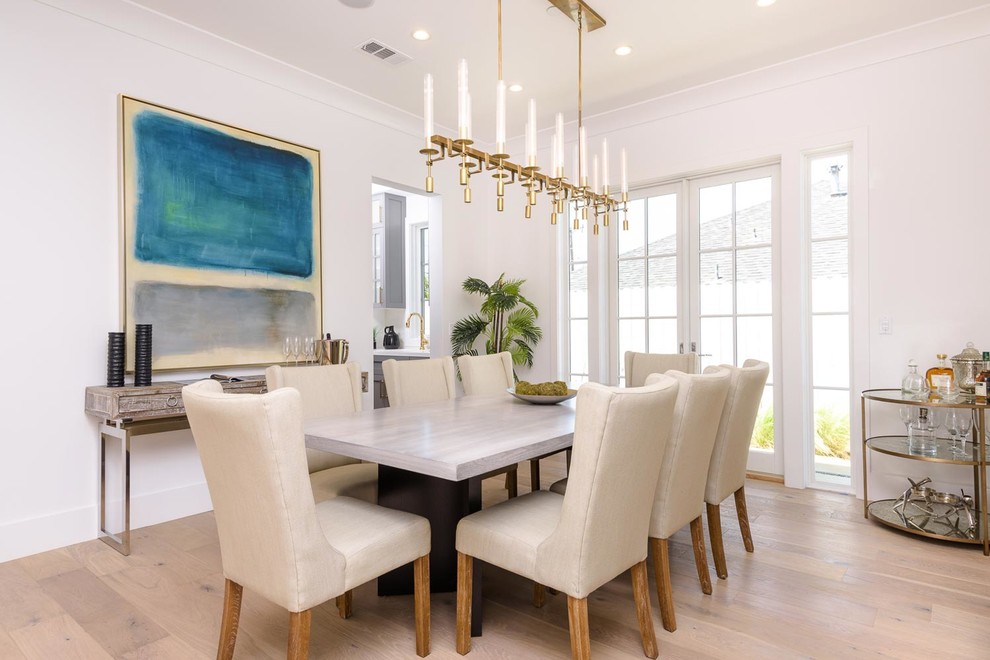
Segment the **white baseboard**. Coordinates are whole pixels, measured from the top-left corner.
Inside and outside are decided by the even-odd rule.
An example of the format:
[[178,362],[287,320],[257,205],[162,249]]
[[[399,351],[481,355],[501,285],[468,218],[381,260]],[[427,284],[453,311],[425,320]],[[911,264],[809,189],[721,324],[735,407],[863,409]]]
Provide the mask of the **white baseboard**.
[[[0,562],[7,561],[97,538],[98,520],[98,502],[90,506],[50,514],[43,516],[0,524]],[[196,514],[213,509],[206,484],[204,482],[131,497],[131,530]]]

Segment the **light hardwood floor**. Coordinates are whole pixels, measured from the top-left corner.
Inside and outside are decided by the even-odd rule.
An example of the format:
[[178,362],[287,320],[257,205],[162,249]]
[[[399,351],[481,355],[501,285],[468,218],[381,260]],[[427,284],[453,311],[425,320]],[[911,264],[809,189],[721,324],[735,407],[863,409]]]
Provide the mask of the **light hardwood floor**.
[[[861,500],[828,492],[788,489],[776,484],[750,480],[746,487],[756,552],[744,553],[731,498],[722,505],[729,579],[715,580],[713,595],[701,595],[687,528],[671,541],[671,566],[678,630],[666,633],[660,624],[652,570],[650,574],[651,599],[661,658],[990,658],[990,560],[974,547],[940,543],[903,535],[864,520]],[[97,540],[0,564],[0,658],[215,658],[224,584],[214,521],[207,513],[134,531],[132,556],[125,558]],[[533,609],[531,583],[488,566],[484,573],[484,636],[473,639],[471,658],[569,658],[566,596],[548,594],[545,608]],[[353,618],[341,621],[332,600],[313,613],[311,658],[415,658],[412,596],[378,598],[371,583],[355,591]],[[592,653],[597,658],[643,658],[628,572],[594,593],[589,600]],[[235,658],[284,658],[288,618],[284,612],[245,589]],[[432,658],[454,658],[454,594],[432,595]],[[563,472],[563,460],[544,460],[544,487]],[[498,478],[485,481],[486,505],[505,497]],[[528,469],[519,470],[520,492],[528,491]]]

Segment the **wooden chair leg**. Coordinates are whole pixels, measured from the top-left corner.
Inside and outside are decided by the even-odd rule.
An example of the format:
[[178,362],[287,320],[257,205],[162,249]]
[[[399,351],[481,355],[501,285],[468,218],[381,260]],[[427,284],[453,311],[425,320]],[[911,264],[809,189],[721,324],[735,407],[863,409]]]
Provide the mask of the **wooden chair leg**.
[[546,598],[546,590],[545,586],[537,582],[534,582],[533,605],[537,608],[541,608],[544,606]]
[[414,562],[414,601],[415,623],[416,652],[419,657],[425,657],[430,654],[431,638],[430,582],[430,569],[429,554],[417,558]]
[[676,629],[676,617],[675,617],[669,568],[669,551],[667,539],[650,538],[650,543],[653,559],[657,591],[662,623],[665,630],[673,633]]
[[704,540],[704,532],[702,518],[700,515],[690,523],[691,534],[697,572],[703,593],[709,596],[712,592],[712,585],[708,566]]
[[518,494],[518,469],[513,469],[506,474],[506,488],[508,492],[508,498],[515,498]]
[[648,587],[647,565],[645,560],[632,567],[631,573],[633,593],[644,654],[648,657],[654,659],[658,657],[658,650],[652,616]]
[[351,618],[353,611],[353,593],[351,589],[336,597],[335,601],[340,618],[344,619]]
[[566,472],[569,473],[570,468],[571,464],[572,450],[569,448],[565,450],[565,454]]
[[707,503],[706,505],[710,539],[716,572],[718,579],[727,579],[727,567],[724,550],[720,516],[720,505]]
[[308,656],[309,641],[311,628],[312,610],[308,610],[301,612],[289,612],[289,630],[287,656],[287,660],[306,660]]
[[472,594],[473,580],[473,557],[457,552],[456,626],[456,652],[464,656],[470,651],[471,639]]
[[750,553],[754,552],[754,547],[750,528],[745,496],[744,490],[744,486],[738,489],[734,494],[736,509],[741,533],[746,551]]
[[224,604],[217,655],[217,660],[230,660],[233,656],[238,628],[243,588],[240,584],[226,578],[225,583]]
[[588,607],[587,598],[578,599],[568,595],[568,614],[572,659],[577,660],[590,660],[591,656],[590,645],[590,632],[588,620]]
[[531,493],[541,489],[541,480],[539,459],[530,459],[531,483]]

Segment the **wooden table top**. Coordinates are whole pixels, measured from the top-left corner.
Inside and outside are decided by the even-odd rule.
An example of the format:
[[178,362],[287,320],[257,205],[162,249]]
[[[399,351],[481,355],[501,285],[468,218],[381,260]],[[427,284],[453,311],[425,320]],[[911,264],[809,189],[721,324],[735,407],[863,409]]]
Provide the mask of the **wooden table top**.
[[475,477],[509,465],[570,447],[572,443],[575,418],[575,399],[554,405],[533,405],[505,395],[463,397],[449,401],[395,408],[373,409],[351,414],[317,419],[305,424],[306,443],[308,447],[454,481]]

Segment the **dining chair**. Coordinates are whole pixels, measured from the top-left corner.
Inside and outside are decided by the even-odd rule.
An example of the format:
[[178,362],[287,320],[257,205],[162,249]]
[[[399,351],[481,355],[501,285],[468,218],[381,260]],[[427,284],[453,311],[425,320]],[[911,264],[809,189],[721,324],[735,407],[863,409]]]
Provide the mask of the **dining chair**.
[[[702,514],[704,510],[706,479],[722,412],[729,388],[730,372],[722,368],[714,368],[704,374],[687,374],[672,370],[665,375],[677,379],[679,386],[670,435],[659,471],[659,478],[652,509],[649,533],[661,618],[665,630],[673,632],[676,627],[670,576],[668,539],[689,523],[697,572],[704,595],[712,593],[704,540]],[[663,377],[659,374],[651,374],[646,380],[647,385]]]
[[[268,391],[290,386],[300,392],[303,418],[306,421],[322,417],[358,412],[362,411],[362,396],[359,364],[353,362],[345,364],[292,367],[277,365],[268,366],[265,373]],[[317,501],[340,495],[358,498],[373,503],[377,500],[377,465],[332,453],[306,448],[306,454],[314,495]]]
[[289,387],[258,395],[224,393],[220,384],[209,379],[182,388],[182,396],[190,426],[203,465],[218,530],[225,587],[224,604],[217,658],[225,659],[233,656],[244,587],[289,611],[288,659],[307,658],[313,608],[393,569],[413,562],[416,653],[423,658],[430,652],[429,548],[431,527],[426,519],[409,513],[392,510],[349,497],[337,497],[316,503],[307,477],[301,395]]
[[471,596],[475,558],[490,563],[567,594],[572,656],[583,659],[591,657],[588,618],[588,595],[631,567],[633,593],[644,654],[655,659],[658,653],[649,600],[646,561],[650,513],[678,390],[677,380],[663,377],[643,388],[612,388],[590,382],[578,391],[574,433],[570,487],[565,495],[537,490],[462,518],[457,527],[458,571],[456,605],[456,651],[463,655],[470,651]]
[[754,428],[769,371],[769,363],[747,359],[741,367],[718,365],[730,372],[730,382],[725,404],[722,413],[708,472],[705,496],[710,538],[716,573],[721,580],[728,576],[721,528],[720,505],[730,494],[734,495],[737,517],[746,552],[752,553],[754,549],[749,523],[744,490],[747,462]]
[[[514,387],[515,381],[512,359],[510,352],[501,352],[496,354],[480,356],[464,355],[458,357],[457,364],[466,396],[485,395],[505,395],[507,389]],[[531,490],[540,490],[540,460],[552,454],[530,459],[531,483]],[[515,470],[510,474],[506,474],[506,487],[510,492],[511,498],[517,490],[517,483],[510,485],[510,481],[517,482],[517,476]]]
[[[398,407],[454,399],[456,395],[454,382],[455,370],[453,359],[449,356],[436,358],[399,361],[390,359],[382,362],[383,374],[390,407]],[[505,486],[511,499],[516,497],[518,491],[517,466],[514,464],[482,475],[481,479],[502,475],[506,475]],[[493,369],[481,369],[476,380],[480,389],[489,374],[484,373]]]
[[625,386],[630,387],[638,387],[643,385],[650,374],[657,373],[665,373],[670,370],[674,370],[689,374],[698,373],[698,354],[693,352],[687,353],[666,354],[646,353],[628,351],[624,353],[625,372]]

